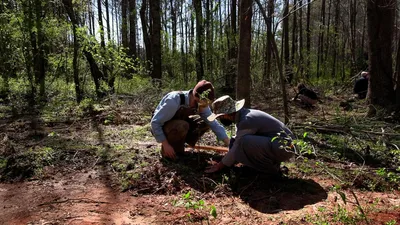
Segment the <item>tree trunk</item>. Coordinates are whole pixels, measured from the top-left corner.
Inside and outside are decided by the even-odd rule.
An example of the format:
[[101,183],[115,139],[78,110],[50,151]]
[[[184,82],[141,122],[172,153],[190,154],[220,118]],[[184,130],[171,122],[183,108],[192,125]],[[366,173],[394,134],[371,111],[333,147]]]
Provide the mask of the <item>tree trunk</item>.
[[176,53],[177,43],[177,17],[176,8],[173,0],[170,0],[171,13],[172,31],[172,49],[174,55]]
[[332,0],[328,0],[328,9],[327,16],[328,16],[326,20],[327,21],[326,30],[326,40],[324,44],[325,48],[325,51],[322,47],[322,52],[324,56],[323,58],[325,63],[323,63],[323,73],[325,73],[326,65],[328,58],[329,60],[328,55],[330,55],[330,47],[331,49],[330,43],[331,31],[330,33],[331,14],[331,10]]
[[146,15],[147,4],[148,0],[143,0],[142,3],[140,11],[140,14],[142,26],[143,40],[144,40],[146,55],[146,68],[149,72],[151,66],[150,62],[151,63],[153,59],[152,54],[151,43],[149,35],[148,23]]
[[324,33],[325,27],[324,29],[325,23],[325,0],[322,0],[321,13],[321,23],[322,23],[319,28],[318,44],[317,61],[317,78],[321,77],[320,76],[320,65],[323,61],[323,55],[324,37]]
[[101,46],[104,50],[105,49],[105,45],[104,32],[103,20],[102,7],[102,1],[100,0],[97,1],[98,7],[98,20],[100,31]]
[[77,35],[77,29],[76,24],[73,24],[72,26],[74,38],[73,36],[73,74],[74,82],[75,86],[76,98],[77,103],[80,103],[83,98],[83,95],[82,90],[80,86],[79,72],[78,63],[78,57],[79,43]]
[[105,4],[106,16],[107,34],[108,41],[111,41],[111,31],[110,26],[109,5],[108,0],[105,0]]
[[[381,107],[390,111],[395,102],[392,78],[392,38],[393,32],[394,16],[396,5],[396,0],[368,0],[367,7],[368,26],[369,48],[369,56],[370,74],[368,96],[368,100],[370,104]],[[374,115],[374,107],[370,107],[369,115]]]
[[[273,53],[276,59],[276,62],[279,74],[281,87],[283,103],[284,107],[284,119],[286,125],[289,121],[289,115],[287,97],[285,82],[286,80],[283,72],[282,65],[279,54],[275,38],[272,38],[271,41],[270,45]],[[262,15],[263,16],[266,23],[268,23],[268,18],[260,2],[260,0],[255,0],[258,5]]]
[[152,21],[152,40],[151,38],[152,51],[153,61],[152,59],[153,68],[151,78],[152,76],[153,81],[160,82],[162,77],[161,64],[161,26],[160,5],[160,0],[151,0],[150,3],[150,9]]
[[[293,13],[292,36],[292,49],[291,58],[291,65],[295,65],[295,59],[297,44],[297,31],[296,33],[297,27],[297,13],[295,10]],[[293,2],[295,8],[293,9],[297,10],[298,6],[297,5],[297,0],[294,0],[294,4]]]
[[206,53],[206,74],[209,76],[208,79],[213,80],[212,75],[213,74],[212,69],[213,47],[212,49],[212,39],[211,24],[213,23],[211,15],[210,2],[210,0],[206,0],[206,18],[205,22],[206,34],[206,49],[205,47]]
[[310,76],[310,72],[311,74],[310,67],[311,57],[310,53],[311,47],[311,36],[310,21],[311,7],[310,0],[307,0],[307,17],[306,34],[306,50],[307,54],[306,59],[306,76],[309,80]]
[[128,49],[128,22],[127,18],[128,6],[128,0],[121,0],[121,16],[122,20],[121,29],[122,40],[122,44],[125,49]]
[[136,0],[129,0],[129,25],[130,31],[129,35],[130,39],[129,44],[129,54],[131,58],[136,59],[137,55],[136,42],[136,23],[137,19],[136,14]]
[[204,36],[202,21],[203,20],[202,11],[201,0],[193,0],[196,18],[196,53],[196,66],[197,80],[202,80],[204,76],[203,51],[203,39],[204,41],[203,34]]
[[37,45],[36,49],[37,49],[36,55],[35,66],[35,71],[36,83],[39,84],[39,96],[41,101],[45,101],[45,67],[47,63],[47,58],[46,56],[44,35],[42,27],[42,17],[44,17],[42,10],[41,1],[39,0],[35,0],[35,4],[36,24],[36,29],[37,37],[35,45]]
[[272,27],[272,22],[274,10],[274,4],[275,0],[268,0],[267,9],[268,13],[267,22],[266,20],[267,30],[267,39],[266,43],[265,60],[265,67],[264,72],[263,83],[268,87],[272,86],[271,85],[271,78],[272,60],[271,53],[272,55],[272,50],[271,45],[273,36]]
[[250,63],[251,49],[251,32],[252,10],[252,0],[240,0],[240,5],[239,16],[240,20],[239,31],[239,39],[238,62],[238,75],[236,89],[236,95],[238,99],[245,99],[245,107],[250,107],[251,105],[250,93],[251,89]]
[[[106,51],[104,33],[103,19],[102,6],[102,1],[100,0],[98,0],[98,20],[100,31],[101,49],[101,53],[104,57]],[[102,77],[100,77],[100,80],[104,80],[102,79],[109,80],[106,66],[103,63],[103,70]],[[96,62],[96,66],[97,68],[97,64]],[[95,62],[94,58],[93,61]],[[113,89],[113,87],[110,88]]]
[[284,19],[283,20],[283,48],[284,60],[285,76],[288,77],[288,75],[293,75],[290,63],[289,43],[289,0],[286,0],[285,3],[283,15]]
[[400,111],[400,38],[398,41],[397,55],[396,58],[396,69],[395,73],[396,89],[395,88],[396,96],[396,110],[399,111]]
[[298,63],[299,71],[299,76],[302,77],[304,68],[303,59],[303,0],[299,0],[299,6],[301,7],[299,10],[299,65]]
[[236,5],[237,1],[235,0],[231,0],[230,3],[231,3],[230,12],[230,23],[228,35],[227,39],[228,43],[228,61],[226,66],[227,68],[227,72],[225,78],[225,84],[228,93],[234,93],[235,86],[237,75],[236,77],[237,71],[237,58],[238,56],[236,39],[237,35],[237,10]]
[[331,77],[334,78],[336,77],[337,59],[337,57],[339,49],[338,40],[339,24],[340,6],[340,0],[337,0],[336,2],[335,17],[334,32],[333,45],[332,43],[333,51],[333,57],[332,70]]
[[[184,9],[183,4],[180,9],[180,13],[181,29],[182,32],[181,33],[180,40],[181,38],[181,64],[183,76],[183,78],[186,85],[188,83],[187,68],[187,57],[189,53],[188,50],[188,44],[187,46],[188,38],[188,30],[187,26],[188,22],[186,17],[184,21],[183,15],[183,11]],[[185,51],[186,48],[186,53]],[[186,37],[185,35],[186,33]]]
[[[87,60],[90,67],[91,75],[92,75],[95,86],[96,93],[98,98],[103,98],[104,94],[101,89],[100,84],[101,81],[104,76],[103,75],[94,59],[93,54],[85,50],[83,52]],[[70,19],[72,24],[76,27],[78,27],[80,23],[79,20],[80,22],[78,15],[77,17],[73,8],[72,0],[62,0],[63,4]],[[78,42],[77,45],[79,45],[79,40],[80,39],[75,40]],[[77,86],[76,82],[75,85]]]
[[356,74],[357,70],[356,65],[356,34],[356,28],[357,8],[356,0],[350,0],[350,16],[349,14],[350,22],[350,41],[351,61],[351,74]]

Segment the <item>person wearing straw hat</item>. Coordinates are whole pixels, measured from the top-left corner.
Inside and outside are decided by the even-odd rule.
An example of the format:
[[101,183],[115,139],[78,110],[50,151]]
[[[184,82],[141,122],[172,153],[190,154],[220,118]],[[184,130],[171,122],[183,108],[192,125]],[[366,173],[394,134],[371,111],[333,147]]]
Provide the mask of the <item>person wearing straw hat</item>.
[[151,121],[151,130],[153,135],[158,143],[161,143],[161,156],[172,159],[176,159],[176,154],[183,154],[185,142],[191,146],[194,146],[195,144],[204,133],[210,129],[215,133],[218,139],[223,141],[227,146],[229,143],[229,139],[223,126],[216,121],[210,122],[206,119],[211,114],[211,110],[209,106],[215,98],[214,95],[214,86],[208,81],[200,80],[192,90],[182,91],[172,91],[165,95],[160,102],[154,112]]
[[213,113],[207,118],[210,122],[218,119],[222,124],[227,126],[233,123],[236,123],[236,137],[231,139],[231,144],[228,152],[219,163],[207,167],[205,173],[211,173],[216,172],[226,167],[232,166],[236,163],[240,163],[262,173],[272,175],[281,175],[280,163],[289,160],[294,154],[294,147],[291,142],[295,138],[292,132],[279,120],[265,112],[259,110],[244,108],[245,100],[235,101],[230,96],[226,95],[215,100],[212,105]]

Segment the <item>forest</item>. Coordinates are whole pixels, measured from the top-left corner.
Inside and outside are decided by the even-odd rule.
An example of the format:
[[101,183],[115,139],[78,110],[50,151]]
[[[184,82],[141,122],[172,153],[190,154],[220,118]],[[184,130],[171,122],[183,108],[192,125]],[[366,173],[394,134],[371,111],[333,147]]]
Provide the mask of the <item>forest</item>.
[[[400,2],[394,0],[109,0],[3,0],[0,4],[0,188],[0,224],[13,224],[393,224],[400,224],[400,40]],[[213,174],[204,173],[206,167],[223,157],[225,153],[187,147],[185,156],[176,162],[161,157],[161,148],[152,135],[150,122],[155,108],[166,93],[193,89],[197,82],[204,79],[212,83],[217,97],[228,95],[237,100],[245,99],[245,107],[264,111],[277,118],[294,132],[299,152],[291,161],[283,163],[290,170],[283,180],[275,180],[247,171],[245,166],[237,165]],[[310,107],[296,99],[300,82],[318,94],[318,102]],[[365,72],[369,72],[365,95],[361,99],[352,89]],[[221,147],[222,143],[208,131],[196,145]],[[225,126],[228,136],[234,136],[235,126]]]

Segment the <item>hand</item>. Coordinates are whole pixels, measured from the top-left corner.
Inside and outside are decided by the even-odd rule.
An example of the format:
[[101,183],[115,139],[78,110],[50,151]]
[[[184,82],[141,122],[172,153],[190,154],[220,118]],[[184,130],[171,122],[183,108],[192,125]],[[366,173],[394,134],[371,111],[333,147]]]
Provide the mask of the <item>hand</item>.
[[207,167],[205,171],[207,173],[213,173],[218,171],[224,168],[226,166],[221,162],[218,163]]
[[226,138],[222,141],[224,142],[225,146],[229,146],[230,144],[230,138],[226,137],[228,138]]
[[175,152],[172,146],[166,141],[162,143],[162,149],[161,153],[163,157],[169,158],[173,160],[177,159],[176,158]]

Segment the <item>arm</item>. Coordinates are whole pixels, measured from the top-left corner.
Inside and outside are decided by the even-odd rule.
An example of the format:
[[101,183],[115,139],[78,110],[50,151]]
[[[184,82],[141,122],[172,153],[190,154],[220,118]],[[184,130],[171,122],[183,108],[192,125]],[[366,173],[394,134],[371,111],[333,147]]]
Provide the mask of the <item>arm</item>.
[[239,146],[240,140],[242,137],[248,134],[252,134],[256,133],[256,130],[254,129],[240,129],[242,130],[238,131],[235,139],[236,139],[229,151],[220,162],[211,166],[207,167],[205,172],[208,173],[213,173],[218,171],[226,167],[230,167],[231,166],[235,163],[235,159],[234,156]]
[[218,139],[224,141],[225,145],[228,146],[229,144],[229,139],[228,135],[227,135],[224,127],[216,120],[215,120],[211,122],[207,120],[207,118],[210,114],[211,116],[211,109],[208,107],[204,108],[202,108],[199,110],[199,114],[202,119],[208,124],[213,132],[214,132]]
[[235,153],[239,147],[240,142],[242,137],[249,134],[255,134],[257,130],[253,129],[239,129],[235,138],[235,142],[234,142],[232,147],[228,152],[223,158],[221,162],[226,166],[230,167],[231,166],[234,164],[235,164]]

